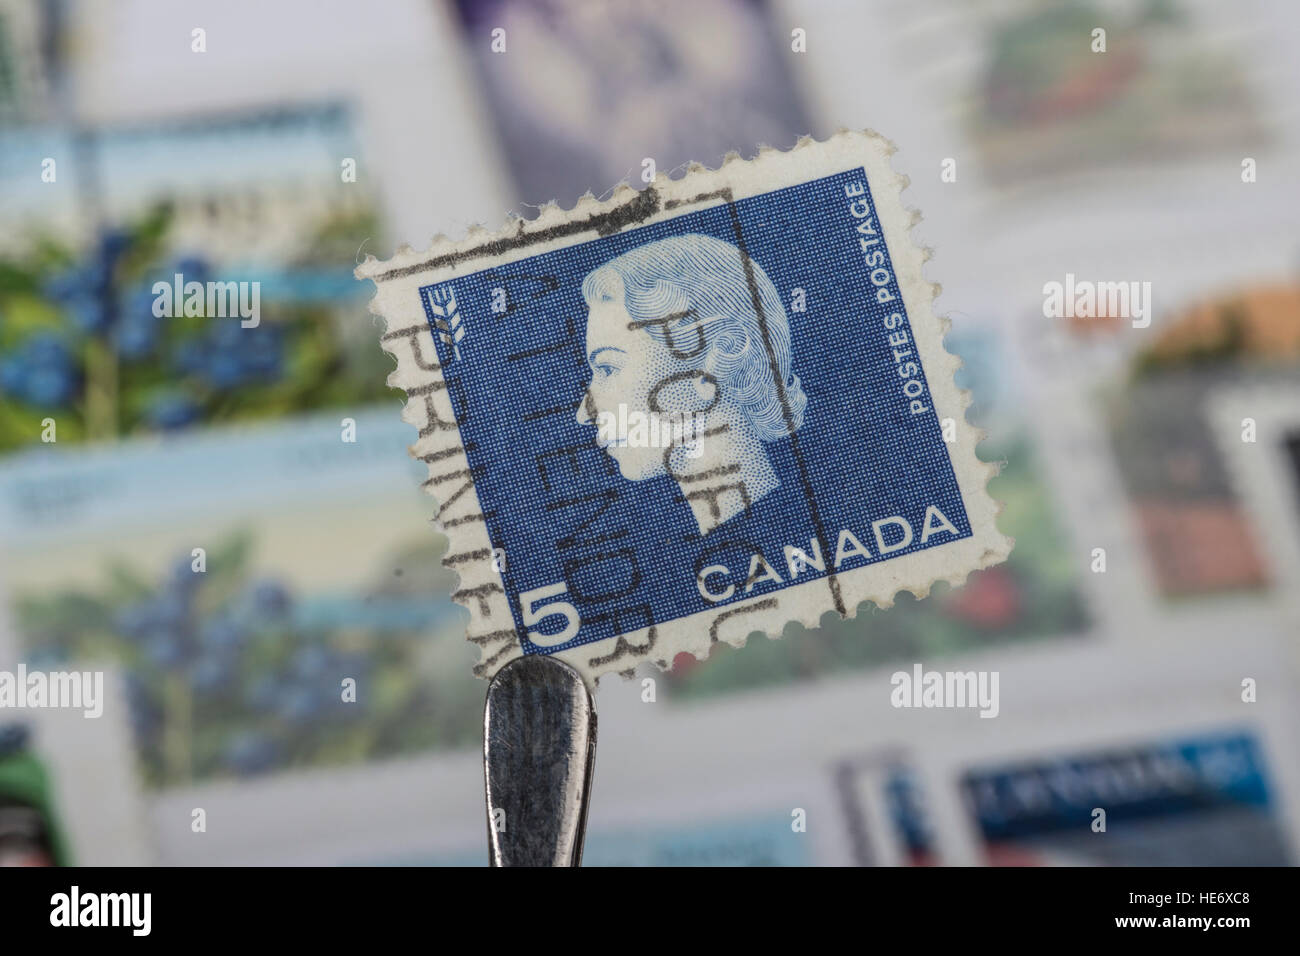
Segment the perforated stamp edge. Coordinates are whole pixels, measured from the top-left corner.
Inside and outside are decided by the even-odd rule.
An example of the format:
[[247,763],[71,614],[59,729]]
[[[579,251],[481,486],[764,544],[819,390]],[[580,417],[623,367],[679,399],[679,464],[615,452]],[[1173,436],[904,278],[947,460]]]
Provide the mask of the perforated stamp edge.
[[859,168],[864,169],[939,420],[953,419],[956,434],[947,447],[972,532],[970,537],[833,575],[831,587],[823,577],[554,654],[577,668],[591,686],[609,671],[631,676],[637,664],[650,660],[666,671],[683,651],[703,660],[720,641],[740,648],[755,631],[776,639],[791,621],[815,629],[827,612],[853,618],[864,601],[887,609],[901,590],[925,598],[937,581],[960,587],[972,571],[1004,562],[1015,543],[995,526],[1000,507],[986,488],[1000,467],[977,458],[976,447],[985,434],[965,420],[971,397],[953,381],[962,362],[942,345],[950,323],[934,315],[932,305],[941,288],[921,275],[931,251],[914,244],[909,233],[922,217],[903,205],[901,194],[910,181],[890,166],[894,145],[875,132],[843,130],[821,142],[806,136],[787,152],[765,147],[750,161],[731,153],[716,170],[692,163],[677,180],[662,174],[640,192],[623,183],[603,202],[587,194],[569,211],[548,203],[534,221],[512,218],[496,233],[474,226],[462,240],[439,236],[421,253],[404,244],[389,261],[369,256],[355,271],[356,278],[376,283],[369,311],[385,320],[381,343],[397,364],[386,383],[407,393],[401,418],[419,431],[410,453],[430,466],[424,488],[440,501],[434,520],[451,542],[443,563],[461,577],[453,598],[471,613],[466,637],[482,649],[475,673],[486,678],[523,653],[505,591],[491,561],[492,545],[421,301],[418,288],[718,205]]

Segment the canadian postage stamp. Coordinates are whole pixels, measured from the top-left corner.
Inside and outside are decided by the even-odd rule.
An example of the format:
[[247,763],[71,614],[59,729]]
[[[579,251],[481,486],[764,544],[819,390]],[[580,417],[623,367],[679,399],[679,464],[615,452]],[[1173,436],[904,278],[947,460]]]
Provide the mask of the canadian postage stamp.
[[411,453],[430,465],[426,488],[439,500],[435,518],[452,542],[444,562],[461,576],[455,598],[471,612],[468,639],[482,647],[481,677],[523,654],[553,654],[575,666],[589,682],[648,660],[667,668],[680,652],[705,657],[717,641],[740,645],[755,631],[777,638],[791,620],[815,628],[826,613],[852,616],[863,601],[887,607],[901,589],[923,597],[937,580],[961,585],[970,571],[1004,561],[1013,543],[998,531],[986,482],[998,469],[976,457],[979,432],[964,419],[969,397],[952,383],[959,361],[942,346],[946,324],[931,312],[937,287],[921,276],[926,254],[908,235],[918,218],[900,199],[907,180],[890,167],[891,144],[874,133],[844,131],[821,143],[807,138],[787,152],[766,149],[750,162],[733,156],[716,169],[693,166],[675,180],[662,175],[640,193],[623,185],[604,203],[587,196],[570,211],[547,205],[535,221],[514,220],[496,234],[477,229],[461,240],[437,239],[422,253],[403,246],[388,262],[368,258],[355,272],[378,288],[370,309],[384,318],[383,346],[397,361],[388,383],[407,392],[403,418],[419,430]]

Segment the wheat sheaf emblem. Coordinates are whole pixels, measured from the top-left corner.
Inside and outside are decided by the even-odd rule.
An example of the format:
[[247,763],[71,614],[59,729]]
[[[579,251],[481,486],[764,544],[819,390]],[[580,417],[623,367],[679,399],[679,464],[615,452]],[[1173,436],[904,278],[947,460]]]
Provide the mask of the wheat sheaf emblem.
[[453,288],[449,284],[432,289],[428,296],[429,308],[441,343],[444,347],[443,351],[450,349],[454,360],[460,360],[459,344],[465,336],[465,329]]

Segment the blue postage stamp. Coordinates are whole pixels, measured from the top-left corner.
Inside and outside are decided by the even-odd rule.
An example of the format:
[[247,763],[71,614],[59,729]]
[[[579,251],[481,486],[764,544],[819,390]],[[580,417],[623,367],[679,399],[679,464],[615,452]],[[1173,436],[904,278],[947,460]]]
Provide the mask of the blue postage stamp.
[[930,309],[936,289],[920,275],[925,253],[910,240],[914,217],[900,202],[904,179],[891,170],[888,143],[874,134],[844,132],[824,142],[805,140],[792,149],[658,180],[640,193],[624,187],[603,204],[587,197],[570,211],[547,206],[538,219],[378,260],[368,259],[356,272],[377,285],[372,310],[387,320],[383,343],[398,365],[388,381],[408,394],[403,418],[420,430],[411,453],[429,463],[428,490],[439,500],[435,517],[452,542],[444,562],[461,576],[455,598],[470,610],[469,639],[484,649],[478,671],[486,677],[520,654],[557,654],[590,680],[650,660],[666,668],[682,651],[703,657],[718,640],[740,645],[753,631],[775,636],[792,620],[815,627],[824,613],[852,615],[864,600],[887,607],[900,589],[923,595],[937,579],[960,584],[971,570],[1005,560],[1012,543],[995,528],[996,505],[984,487],[996,468],[976,458],[977,431],[965,421],[966,395],[952,384],[959,362],[942,347],[943,324]]

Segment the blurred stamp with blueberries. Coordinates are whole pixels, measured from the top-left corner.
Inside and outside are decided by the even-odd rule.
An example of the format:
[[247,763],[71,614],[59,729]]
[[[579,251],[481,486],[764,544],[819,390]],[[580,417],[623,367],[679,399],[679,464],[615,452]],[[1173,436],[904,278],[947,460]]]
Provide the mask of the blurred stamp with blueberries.
[[640,193],[623,186],[603,203],[586,196],[571,211],[548,205],[534,221],[514,220],[495,236],[477,231],[458,241],[440,239],[422,253],[405,247],[386,263],[369,257],[356,271],[378,289],[371,309],[387,321],[382,344],[397,361],[388,383],[407,392],[404,419],[419,430],[411,453],[429,464],[426,488],[439,502],[435,518],[451,542],[444,563],[461,577],[454,598],[470,610],[469,639],[480,646],[483,677],[523,654],[555,654],[589,680],[649,661],[667,669],[680,653],[706,657],[714,643],[742,644],[755,631],[776,638],[791,620],[815,628],[825,614],[852,617],[864,601],[887,608],[900,590],[923,596],[937,580],[960,585],[971,571],[1004,561],[1013,543],[996,528],[997,506],[985,489],[996,468],[975,454],[980,433],[964,419],[968,398],[952,381],[960,361],[943,348],[944,323],[931,312],[936,288],[921,275],[926,253],[908,235],[917,217],[901,201],[905,180],[890,165],[891,144],[876,134],[845,131],[821,143],[807,138],[786,153],[766,149],[750,162],[732,156],[716,170],[694,165],[677,180],[662,176]]

